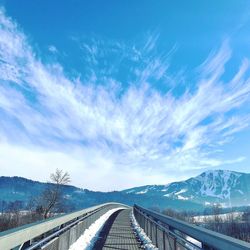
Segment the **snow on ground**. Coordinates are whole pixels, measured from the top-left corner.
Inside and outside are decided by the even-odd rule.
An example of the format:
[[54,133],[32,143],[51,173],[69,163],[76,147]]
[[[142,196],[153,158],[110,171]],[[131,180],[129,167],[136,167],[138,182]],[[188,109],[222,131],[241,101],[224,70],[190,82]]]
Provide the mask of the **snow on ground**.
[[189,198],[181,196],[182,195],[177,195],[177,198],[180,200],[189,200]]
[[166,194],[162,196],[169,197],[173,194],[171,193],[170,194]]
[[169,190],[165,188],[159,191],[165,192]]
[[[133,213],[132,211],[131,216],[132,225],[136,232],[143,244],[144,249],[149,250],[158,250],[158,248],[154,246],[152,242],[149,237],[145,234],[144,230],[140,227],[135,218]],[[186,240],[194,244],[186,243],[187,246],[192,250],[196,250],[201,248],[201,243],[193,238],[189,236],[186,236]]]
[[187,189],[181,189],[181,190],[175,193],[175,195],[177,195],[187,192]]
[[147,188],[146,190],[143,190],[139,192],[136,192],[136,194],[144,194],[148,192]]
[[[232,219],[237,220],[241,220],[243,213],[244,212],[233,212],[229,213],[216,215],[217,216],[224,222],[225,222]],[[202,223],[206,221],[213,221],[214,219],[214,215],[204,215],[200,216],[194,216],[193,218],[195,222],[199,222]]]
[[136,190],[132,189],[126,192],[127,194],[132,193]]
[[149,250],[157,250],[159,249],[155,247],[152,242],[149,238],[145,233],[143,229],[140,227],[135,218],[133,212],[131,212],[131,218],[132,226],[136,232],[140,240],[142,241],[144,249]]
[[84,231],[84,232],[77,241],[70,246],[69,250],[91,250],[99,234],[105,223],[112,214],[117,211],[123,209],[121,206],[120,208],[112,209],[103,215],[93,223],[91,224],[89,228]]

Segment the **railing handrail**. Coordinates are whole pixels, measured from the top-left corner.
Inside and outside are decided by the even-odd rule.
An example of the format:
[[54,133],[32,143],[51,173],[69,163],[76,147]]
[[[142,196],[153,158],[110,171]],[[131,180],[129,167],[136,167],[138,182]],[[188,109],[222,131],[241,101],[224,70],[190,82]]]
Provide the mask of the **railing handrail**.
[[0,233],[0,246],[1,246],[7,242],[8,242],[8,249],[14,248],[15,247],[25,242],[35,238],[58,227],[75,219],[93,211],[97,209],[103,208],[107,206],[115,205],[123,207],[128,207],[125,205],[120,203],[110,202],[111,203],[106,203],[88,208],[78,211],[58,216],[54,218],[51,218],[34,223],[33,223],[13,229],[8,230]]
[[250,250],[250,243],[240,240],[215,232],[211,230],[207,229],[194,225],[188,223],[159,213],[151,210],[150,209],[146,209],[135,204],[134,207],[143,213],[158,221],[167,225],[174,229],[175,229],[193,238],[207,246],[213,247],[214,249],[241,250]]

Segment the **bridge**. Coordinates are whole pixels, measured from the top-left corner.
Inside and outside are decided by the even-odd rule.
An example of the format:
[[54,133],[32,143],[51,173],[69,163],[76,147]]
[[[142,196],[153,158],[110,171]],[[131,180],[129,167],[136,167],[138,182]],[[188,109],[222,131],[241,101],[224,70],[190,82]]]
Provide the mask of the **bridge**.
[[95,237],[90,240],[87,249],[149,249],[172,250],[196,250],[200,249],[209,250],[250,250],[250,244],[197,226],[170,217],[136,205],[132,207],[118,203],[106,203],[101,205],[92,207],[75,212],[59,216],[27,225],[0,233],[0,250],[34,250],[38,249],[49,250],[65,250],[86,249],[82,244],[85,237],[90,236],[94,229],[104,220],[102,225],[96,233]]

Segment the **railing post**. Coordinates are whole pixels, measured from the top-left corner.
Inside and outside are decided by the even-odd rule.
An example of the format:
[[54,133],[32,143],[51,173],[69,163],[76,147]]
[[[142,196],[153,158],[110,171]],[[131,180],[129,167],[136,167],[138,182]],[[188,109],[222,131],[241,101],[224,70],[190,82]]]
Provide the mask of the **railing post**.
[[[176,237],[172,237],[174,238],[170,237],[173,239],[173,244],[174,250],[177,250],[177,246]],[[169,230],[173,232],[174,232],[174,228],[173,228],[169,226]]]
[[152,225],[152,221],[150,221],[150,238],[152,241],[153,230]]
[[163,250],[166,250],[166,236],[164,231],[162,231],[163,235]]
[[157,229],[157,225],[155,223],[155,237],[156,247],[158,247],[158,238]]
[[174,239],[174,249],[177,250],[177,244],[175,236]]

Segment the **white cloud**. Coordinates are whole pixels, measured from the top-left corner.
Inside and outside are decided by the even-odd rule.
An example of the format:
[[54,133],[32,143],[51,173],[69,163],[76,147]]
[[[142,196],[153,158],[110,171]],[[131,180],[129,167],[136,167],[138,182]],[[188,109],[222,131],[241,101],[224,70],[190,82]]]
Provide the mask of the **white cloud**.
[[58,52],[57,48],[53,45],[49,45],[48,48],[49,51],[53,54],[57,54]]
[[[171,180],[178,171],[183,171],[183,175],[188,175],[189,169],[201,169],[233,163],[243,160],[240,155],[238,159],[217,159],[211,153],[228,141],[234,133],[243,129],[249,124],[249,112],[246,108],[250,95],[250,84],[244,73],[248,70],[248,61],[244,60],[237,73],[230,82],[224,83],[221,78],[231,54],[228,42],[224,43],[218,52],[211,55],[198,69],[199,79],[192,90],[187,89],[183,95],[175,96],[171,91],[163,92],[155,87],[156,81],[168,78],[169,57],[159,56],[154,50],[157,38],[151,37],[141,49],[132,45],[131,49],[124,45],[117,43],[114,50],[127,59],[138,62],[127,72],[135,75],[127,87],[112,73],[122,62],[109,68],[105,63],[100,71],[95,67],[97,54],[103,55],[97,41],[91,47],[87,44],[81,46],[90,54],[89,66],[92,70],[91,76],[87,75],[77,79],[66,76],[60,64],[44,64],[35,54],[24,35],[13,21],[0,10],[0,82],[0,114],[2,121],[0,125],[0,175],[23,175],[33,178],[45,178],[54,167],[61,167],[71,172],[75,184],[95,189],[116,189],[151,183],[165,183]],[[106,66],[109,76],[104,76]]]

